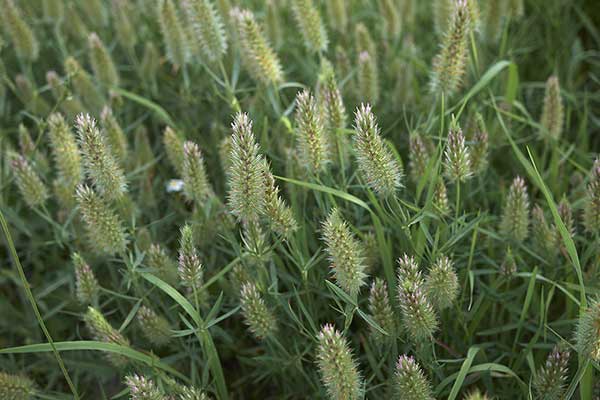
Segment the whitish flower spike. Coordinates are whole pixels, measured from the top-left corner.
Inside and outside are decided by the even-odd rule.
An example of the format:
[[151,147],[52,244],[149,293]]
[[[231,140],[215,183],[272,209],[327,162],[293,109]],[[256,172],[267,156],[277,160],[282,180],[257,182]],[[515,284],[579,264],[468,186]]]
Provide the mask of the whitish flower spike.
[[327,219],[323,224],[323,238],[325,242],[334,278],[339,286],[352,296],[356,296],[361,288],[365,283],[366,275],[365,271],[364,256],[360,242],[355,238],[347,224],[343,219],[337,209],[333,209]]
[[298,147],[300,155],[301,163],[307,167],[311,173],[317,174],[325,168],[329,161],[329,150],[327,144],[321,112],[318,108],[317,102],[313,95],[308,91],[304,90],[297,95],[296,100],[297,105],[296,118],[298,138]]
[[83,158],[86,175],[93,183],[96,190],[105,197],[110,200],[118,199],[126,192],[127,186],[123,170],[120,167],[112,151],[101,134],[94,119],[88,114],[79,114],[76,119],[76,127]]
[[283,71],[279,60],[276,54],[271,47],[251,12],[247,10],[241,10],[238,8],[233,8],[230,13],[236,25],[238,38],[240,42],[242,50],[242,58],[251,75],[256,79],[264,83],[271,84],[277,84],[283,80]]
[[391,151],[385,144],[379,133],[379,129],[369,104],[362,104],[357,110],[355,116],[355,124],[354,147],[357,159],[359,170],[369,186],[378,194],[384,196],[393,195],[401,185],[402,171],[400,165],[394,157]]
[[431,384],[424,374],[421,368],[412,356],[401,355],[397,361],[394,379],[394,387],[397,394],[401,398],[405,400],[434,400]]
[[438,328],[438,320],[435,312],[425,293],[425,283],[414,258],[405,255],[398,260],[398,296],[402,317],[403,324],[413,342],[417,343],[430,338]]
[[6,373],[0,371],[0,398],[6,400],[28,400],[34,398],[32,397],[36,392],[35,385],[33,381],[27,377],[22,375],[15,375]]
[[509,239],[517,242],[521,242],[528,236],[529,218],[529,200],[527,192],[527,188],[524,180],[520,177],[516,177],[513,181],[508,194],[502,216],[500,227],[501,232]]
[[275,317],[273,313],[267,306],[261,296],[256,285],[250,282],[247,282],[241,285],[240,298],[242,311],[245,321],[249,328],[256,338],[261,339],[267,338],[277,330],[277,326]]
[[358,366],[352,355],[351,351],[345,338],[330,324],[325,324],[317,336],[318,343],[317,354],[317,361],[322,381],[326,389],[329,396],[332,400],[356,400],[360,398],[362,390],[362,380],[358,370]]
[[219,13],[211,0],[184,0],[182,4],[189,22],[193,29],[193,33],[199,44],[202,51],[202,55],[210,62],[218,61],[225,53],[227,49],[227,44],[224,26]]
[[228,181],[229,186],[228,203],[232,212],[239,220],[248,222],[257,219],[259,215],[263,213],[265,188],[263,176],[264,162],[259,153],[259,148],[255,140],[252,130],[252,122],[246,113],[238,113],[235,117],[232,126],[233,131],[229,156]]

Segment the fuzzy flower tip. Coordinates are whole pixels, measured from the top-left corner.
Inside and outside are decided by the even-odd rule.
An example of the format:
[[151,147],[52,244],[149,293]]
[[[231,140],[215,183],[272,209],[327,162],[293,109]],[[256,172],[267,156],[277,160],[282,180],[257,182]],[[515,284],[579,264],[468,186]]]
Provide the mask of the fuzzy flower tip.
[[449,130],[445,152],[445,172],[447,177],[454,182],[463,182],[472,176],[471,165],[471,155],[465,143],[465,138],[461,129],[456,121],[453,121],[452,127]]
[[187,387],[187,386],[182,388],[179,398],[176,400],[210,400],[210,398],[205,393],[198,389],[193,387]]
[[460,86],[464,75],[468,53],[467,38],[471,25],[469,8],[466,0],[456,0],[454,3],[454,10],[450,24],[446,31],[442,43],[440,51],[433,60],[432,74],[430,83],[432,92],[441,92],[448,96],[454,93]]
[[[373,282],[369,294],[369,310],[374,321],[388,334],[387,338],[393,338],[395,333],[395,316],[389,300],[388,291],[388,287],[385,281],[377,277]],[[371,332],[373,337],[376,342],[383,342],[386,338],[379,330],[372,328]]]
[[101,112],[100,121],[108,144],[113,152],[116,159],[122,164],[127,160],[128,152],[128,143],[127,138],[124,132],[113,113],[110,107],[105,106]]
[[330,151],[341,157],[345,160],[347,152],[346,145],[346,135],[340,134],[340,131],[346,127],[347,119],[347,115],[342,96],[337,83],[333,67],[329,62],[323,61],[321,77],[322,84],[318,96],[324,110],[324,119]]
[[551,400],[559,400],[563,398],[568,376],[568,365],[570,353],[560,345],[556,345],[548,356],[545,364],[538,372],[533,382],[533,386],[540,399]]
[[131,400],[165,400],[167,399],[161,392],[155,383],[151,380],[141,375],[134,374],[126,377],[125,379],[125,383],[129,389],[130,397]]
[[502,216],[500,227],[501,232],[508,238],[513,241],[518,242],[522,241],[528,236],[529,218],[529,200],[525,181],[520,177],[516,177],[513,181],[508,194]]
[[334,278],[340,287],[346,291],[352,296],[356,296],[361,288],[365,283],[366,275],[365,270],[366,270],[364,254],[360,242],[355,238],[348,225],[343,219],[338,209],[333,209],[328,217],[324,222],[322,227],[323,231],[323,239],[326,245],[326,250],[328,254]]
[[408,400],[434,400],[431,385],[418,364],[412,356],[401,355],[397,361],[394,382],[394,387],[400,398]]
[[76,197],[79,207],[91,245],[99,254],[112,254],[124,251],[127,244],[127,238],[120,218],[107,202],[92,189],[86,185],[79,185],[76,191]]
[[584,225],[587,232],[594,234],[600,230],[600,159],[597,158],[594,163],[590,174],[589,183],[587,187],[587,194],[585,198],[584,209]]
[[536,204],[532,211],[532,221],[531,225],[532,229],[532,236],[535,246],[546,254],[554,256],[558,250],[556,243],[560,238],[557,231],[548,225],[544,212],[540,206]]
[[317,356],[317,362],[323,383],[331,400],[355,400],[360,398],[362,389],[361,377],[358,370],[358,366],[352,355],[347,342],[340,332],[335,329],[332,324],[325,324],[317,336],[318,341]]
[[20,60],[31,62],[36,60],[39,55],[39,44],[31,28],[21,15],[21,11],[17,6],[13,0],[2,0],[2,8],[1,19],[3,23],[5,30],[10,37],[17,55]]
[[35,385],[33,381],[26,377],[21,375],[15,375],[6,373],[0,371],[0,398],[7,400],[30,400],[35,393]]
[[[94,339],[101,342],[114,344],[126,347],[129,347],[129,341],[117,330],[111,326],[101,313],[101,312],[92,307],[88,307],[88,310],[84,316],[84,320]],[[121,367],[128,363],[128,359],[125,357],[117,353],[106,353],[107,358],[116,366]]]
[[358,69],[357,73],[359,93],[361,94],[363,100],[376,105],[380,96],[379,79],[377,61],[374,55],[363,49],[358,55]]
[[167,157],[167,158],[179,176],[183,176],[183,149],[184,141],[178,133],[170,127],[166,127],[163,133],[163,143]]
[[102,41],[96,33],[91,33],[89,37],[89,51],[90,63],[97,79],[103,84],[109,87],[118,86],[119,82],[119,75],[109,52]]
[[379,129],[369,104],[362,104],[356,112],[355,119],[355,124],[354,147],[358,163],[359,170],[370,187],[377,193],[383,196],[393,195],[401,186],[402,171],[399,164],[393,155],[391,151],[385,144],[379,133]]
[[560,91],[559,79],[555,76],[551,76],[546,83],[545,94],[542,114],[540,123],[542,128],[541,133],[542,137],[549,139],[558,140],[562,133],[564,122],[564,111]]
[[72,258],[75,267],[76,289],[76,296],[80,303],[84,305],[95,304],[96,302],[99,290],[99,285],[90,266],[78,253],[73,253]]
[[416,132],[410,133],[409,144],[409,156],[410,176],[415,183],[418,183],[421,178],[426,174],[428,165],[431,157],[431,144],[427,139],[427,138]]
[[263,339],[275,333],[277,329],[276,319],[272,311],[268,308],[255,284],[251,282],[247,282],[241,285],[240,295],[241,307],[245,322],[256,338]]
[[252,122],[246,113],[238,113],[235,117],[232,126],[233,133],[231,139],[231,145],[229,155],[228,181],[229,185],[228,201],[230,210],[241,221],[249,222],[257,219],[264,209],[264,195],[265,187],[263,177],[264,162],[259,152],[259,148],[252,131]]
[[184,28],[176,7],[172,0],[161,0],[157,2],[158,4],[158,19],[168,60],[176,67],[186,64],[189,58],[189,46]]
[[432,304],[436,309],[441,310],[452,306],[458,295],[459,289],[458,278],[451,260],[447,256],[442,256],[436,261],[430,269],[426,279],[425,286],[426,293]]
[[600,301],[592,300],[578,322],[575,335],[576,341],[576,348],[579,354],[596,362],[600,362]]
[[264,35],[261,28],[256,21],[251,11],[235,8],[231,10],[230,14],[235,23],[237,30],[238,39],[242,49],[242,58],[251,75],[258,81],[268,84],[277,84],[283,80],[283,71],[278,57],[271,47]]
[[402,317],[402,322],[412,341],[416,342],[420,342],[431,337],[438,328],[438,319],[433,307],[429,301],[425,293],[425,283],[414,258],[405,255],[398,260],[398,296]]
[[203,267],[197,250],[194,244],[193,233],[192,229],[190,225],[185,225],[181,230],[181,234],[179,256],[179,266],[178,268],[180,280],[185,287],[191,290],[197,289],[201,286],[203,274]]
[[287,238],[296,230],[298,226],[291,209],[279,195],[279,187],[275,184],[275,179],[271,171],[269,163],[265,160],[263,170],[265,189],[265,203],[264,214],[269,219],[272,229],[278,234]]
[[192,28],[192,32],[195,38],[200,45],[200,49],[204,58],[211,62],[217,61],[221,59],[227,50],[227,41],[224,26],[220,14],[211,0],[184,0],[182,4],[186,14],[188,21]]
[[171,335],[171,331],[169,323],[164,317],[160,316],[150,308],[146,306],[141,306],[137,314],[137,319],[143,335],[152,343],[158,346],[161,346],[169,342]]
[[321,113],[316,100],[309,91],[305,90],[298,94],[296,99],[297,105],[296,118],[298,138],[298,147],[302,164],[306,166],[312,174],[317,174],[325,168],[329,160],[329,151],[324,133],[324,126]]
[[482,393],[478,390],[474,390],[466,395],[464,399],[465,400],[489,400],[489,398],[486,394]]
[[160,244],[151,244],[146,253],[146,259],[147,266],[151,268],[158,277],[174,286],[177,284],[179,279],[178,274],[178,265],[176,261],[171,258]]
[[313,0],[292,0],[292,8],[295,19],[304,40],[305,45],[309,51],[316,52],[327,50],[328,40],[327,33],[321,19],[318,8],[314,4]]
[[81,158],[75,136],[67,124],[64,118],[61,114],[55,113],[50,115],[47,122],[49,127],[48,134],[53,155],[60,179],[68,186],[74,188],[80,182],[82,175]]
[[15,181],[20,192],[25,202],[29,207],[34,208],[44,204],[49,195],[46,187],[37,173],[24,156],[14,154],[16,155],[12,155],[11,165],[15,176]]
[[107,199],[112,200],[120,198],[127,191],[127,186],[124,174],[116,159],[112,150],[98,128],[95,120],[88,114],[79,114],[76,119],[76,127],[83,158],[86,175],[92,181],[95,189]]
[[185,195],[190,201],[194,201],[200,204],[212,194],[212,189],[209,183],[204,164],[204,158],[199,146],[195,143],[187,140],[183,145],[183,173],[184,191]]

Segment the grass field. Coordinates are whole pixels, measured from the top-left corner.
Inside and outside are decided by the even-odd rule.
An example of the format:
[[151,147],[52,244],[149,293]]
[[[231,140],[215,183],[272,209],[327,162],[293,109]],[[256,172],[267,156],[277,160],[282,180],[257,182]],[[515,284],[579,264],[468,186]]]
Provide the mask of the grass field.
[[600,399],[600,4],[589,0],[0,0],[0,219],[3,239],[0,254],[0,400],[123,399],[145,400],[256,399],[471,399]]

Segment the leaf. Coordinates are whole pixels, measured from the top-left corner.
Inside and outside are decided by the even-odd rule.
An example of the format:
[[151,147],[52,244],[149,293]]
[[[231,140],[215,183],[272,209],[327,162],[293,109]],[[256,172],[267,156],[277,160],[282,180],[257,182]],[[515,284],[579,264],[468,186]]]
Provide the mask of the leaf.
[[218,398],[224,400],[228,399],[228,394],[224,376],[219,356],[207,326],[200,315],[188,300],[184,297],[175,289],[167,283],[152,274],[142,272],[141,276],[156,286],[168,295],[180,305],[193,320],[197,326],[196,334],[201,345],[207,357],[207,362],[216,382]]
[[468,351],[467,356],[463,363],[449,395],[448,400],[455,400],[466,377],[473,361],[480,349],[479,347],[471,347]]
[[277,179],[314,190],[330,194],[355,204],[363,208],[369,212],[371,212],[370,207],[362,200],[352,195],[342,191],[325,186],[321,185],[297,180],[280,176],[275,176]]
[[[145,354],[129,347],[111,343],[107,343],[95,341],[66,341],[62,342],[53,342],[58,351],[100,351],[118,354],[132,360],[141,362],[151,367],[155,367],[163,370],[189,383],[190,381],[187,377],[160,361],[157,356]],[[49,352],[53,351],[49,343],[41,343],[1,349],[0,354],[20,354]]]
[[115,88],[112,88],[112,90],[117,93],[143,106],[154,112],[162,121],[173,128],[177,128],[177,125],[167,112],[167,111],[157,104],[146,98],[120,88]]

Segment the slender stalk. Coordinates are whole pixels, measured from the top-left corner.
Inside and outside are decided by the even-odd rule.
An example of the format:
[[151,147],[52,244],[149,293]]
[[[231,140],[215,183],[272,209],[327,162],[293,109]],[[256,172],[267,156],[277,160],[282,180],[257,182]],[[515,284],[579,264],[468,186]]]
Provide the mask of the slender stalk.
[[68,385],[75,399],[78,400],[79,396],[61,357],[47,328],[42,317],[26,277],[22,266],[14,245],[5,217],[0,209],[0,221],[13,262],[17,270],[26,293],[27,297],[30,302],[39,325],[52,349],[52,351],[56,359]]

